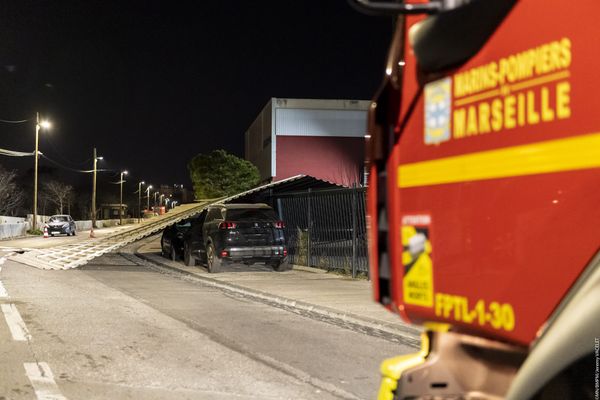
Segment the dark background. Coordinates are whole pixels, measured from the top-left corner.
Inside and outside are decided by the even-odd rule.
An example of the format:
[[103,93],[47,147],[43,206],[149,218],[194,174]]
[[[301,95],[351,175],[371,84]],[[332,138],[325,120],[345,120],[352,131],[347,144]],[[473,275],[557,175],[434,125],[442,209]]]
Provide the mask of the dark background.
[[[366,16],[355,11],[344,0],[194,1],[16,1],[0,3],[0,119],[13,120],[32,119],[37,111],[53,122],[53,130],[41,134],[40,151],[57,162],[74,169],[91,169],[93,146],[105,158],[102,168],[131,170],[127,191],[133,192],[141,178],[154,184],[190,184],[186,164],[193,155],[221,148],[243,157],[243,134],[270,97],[371,99],[381,80],[392,27],[391,19]],[[32,121],[24,124],[0,123],[0,148],[32,152],[34,145],[34,125]],[[74,173],[43,160],[40,181],[51,177],[86,189],[92,184],[90,175]],[[33,157],[18,159],[0,156],[0,164],[19,170],[25,185],[31,184]],[[106,173],[98,177],[100,186],[119,178]],[[118,193],[118,187],[105,189]]]

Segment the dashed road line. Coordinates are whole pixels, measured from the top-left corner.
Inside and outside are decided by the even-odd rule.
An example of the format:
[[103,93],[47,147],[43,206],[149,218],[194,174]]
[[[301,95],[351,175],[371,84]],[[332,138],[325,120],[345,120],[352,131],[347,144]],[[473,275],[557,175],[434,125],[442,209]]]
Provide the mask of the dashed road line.
[[14,304],[1,304],[1,309],[3,313],[8,326],[14,341],[27,341],[31,340],[31,336],[22,318]]
[[24,363],[24,367],[27,375],[33,387],[38,400],[67,400],[67,397],[63,396],[54,380],[54,377],[50,368],[46,362],[38,362],[36,363]]
[[[60,391],[54,379],[53,373],[47,363],[43,362],[23,363],[27,376],[35,392],[37,400],[68,400]],[[27,328],[26,325],[17,309],[15,304],[1,304],[0,306],[14,341],[30,341],[32,337]],[[5,298],[9,297],[6,289],[0,280],[0,298]],[[5,263],[7,257],[0,257],[0,272],[1,270],[1,265]]]

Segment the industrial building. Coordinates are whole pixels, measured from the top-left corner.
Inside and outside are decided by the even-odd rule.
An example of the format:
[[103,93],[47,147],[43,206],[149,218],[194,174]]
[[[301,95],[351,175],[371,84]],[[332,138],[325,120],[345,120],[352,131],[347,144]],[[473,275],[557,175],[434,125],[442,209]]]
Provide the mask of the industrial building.
[[262,182],[272,182],[302,174],[344,186],[361,185],[364,178],[364,138],[367,127],[367,111],[371,101],[359,100],[295,99],[272,98],[258,115],[245,134],[245,158],[258,167]]

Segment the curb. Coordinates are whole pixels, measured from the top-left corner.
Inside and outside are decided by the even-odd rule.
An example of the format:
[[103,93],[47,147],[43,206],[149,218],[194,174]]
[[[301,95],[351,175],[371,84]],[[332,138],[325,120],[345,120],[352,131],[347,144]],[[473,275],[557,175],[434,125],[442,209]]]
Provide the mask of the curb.
[[394,342],[403,344],[418,349],[420,345],[420,331],[408,325],[404,327],[399,327],[366,317],[354,314],[341,312],[329,308],[284,297],[265,292],[247,288],[234,284],[220,281],[164,264],[150,256],[139,252],[139,247],[132,253],[119,253],[124,256],[132,255],[154,266],[184,275],[188,278],[202,283],[225,292],[236,294],[263,303],[312,318],[350,329],[354,331],[358,331]]

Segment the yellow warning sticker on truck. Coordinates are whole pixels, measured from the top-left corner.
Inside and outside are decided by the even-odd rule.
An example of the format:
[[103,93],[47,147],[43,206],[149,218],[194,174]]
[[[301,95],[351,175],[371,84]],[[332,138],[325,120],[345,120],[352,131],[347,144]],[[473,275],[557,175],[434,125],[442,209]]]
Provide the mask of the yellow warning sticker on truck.
[[416,305],[426,307],[433,307],[433,272],[432,249],[430,240],[431,218],[429,215],[405,215],[402,219],[402,229],[401,234],[403,250],[402,255],[402,262],[404,267],[403,290],[403,299],[406,304]]

